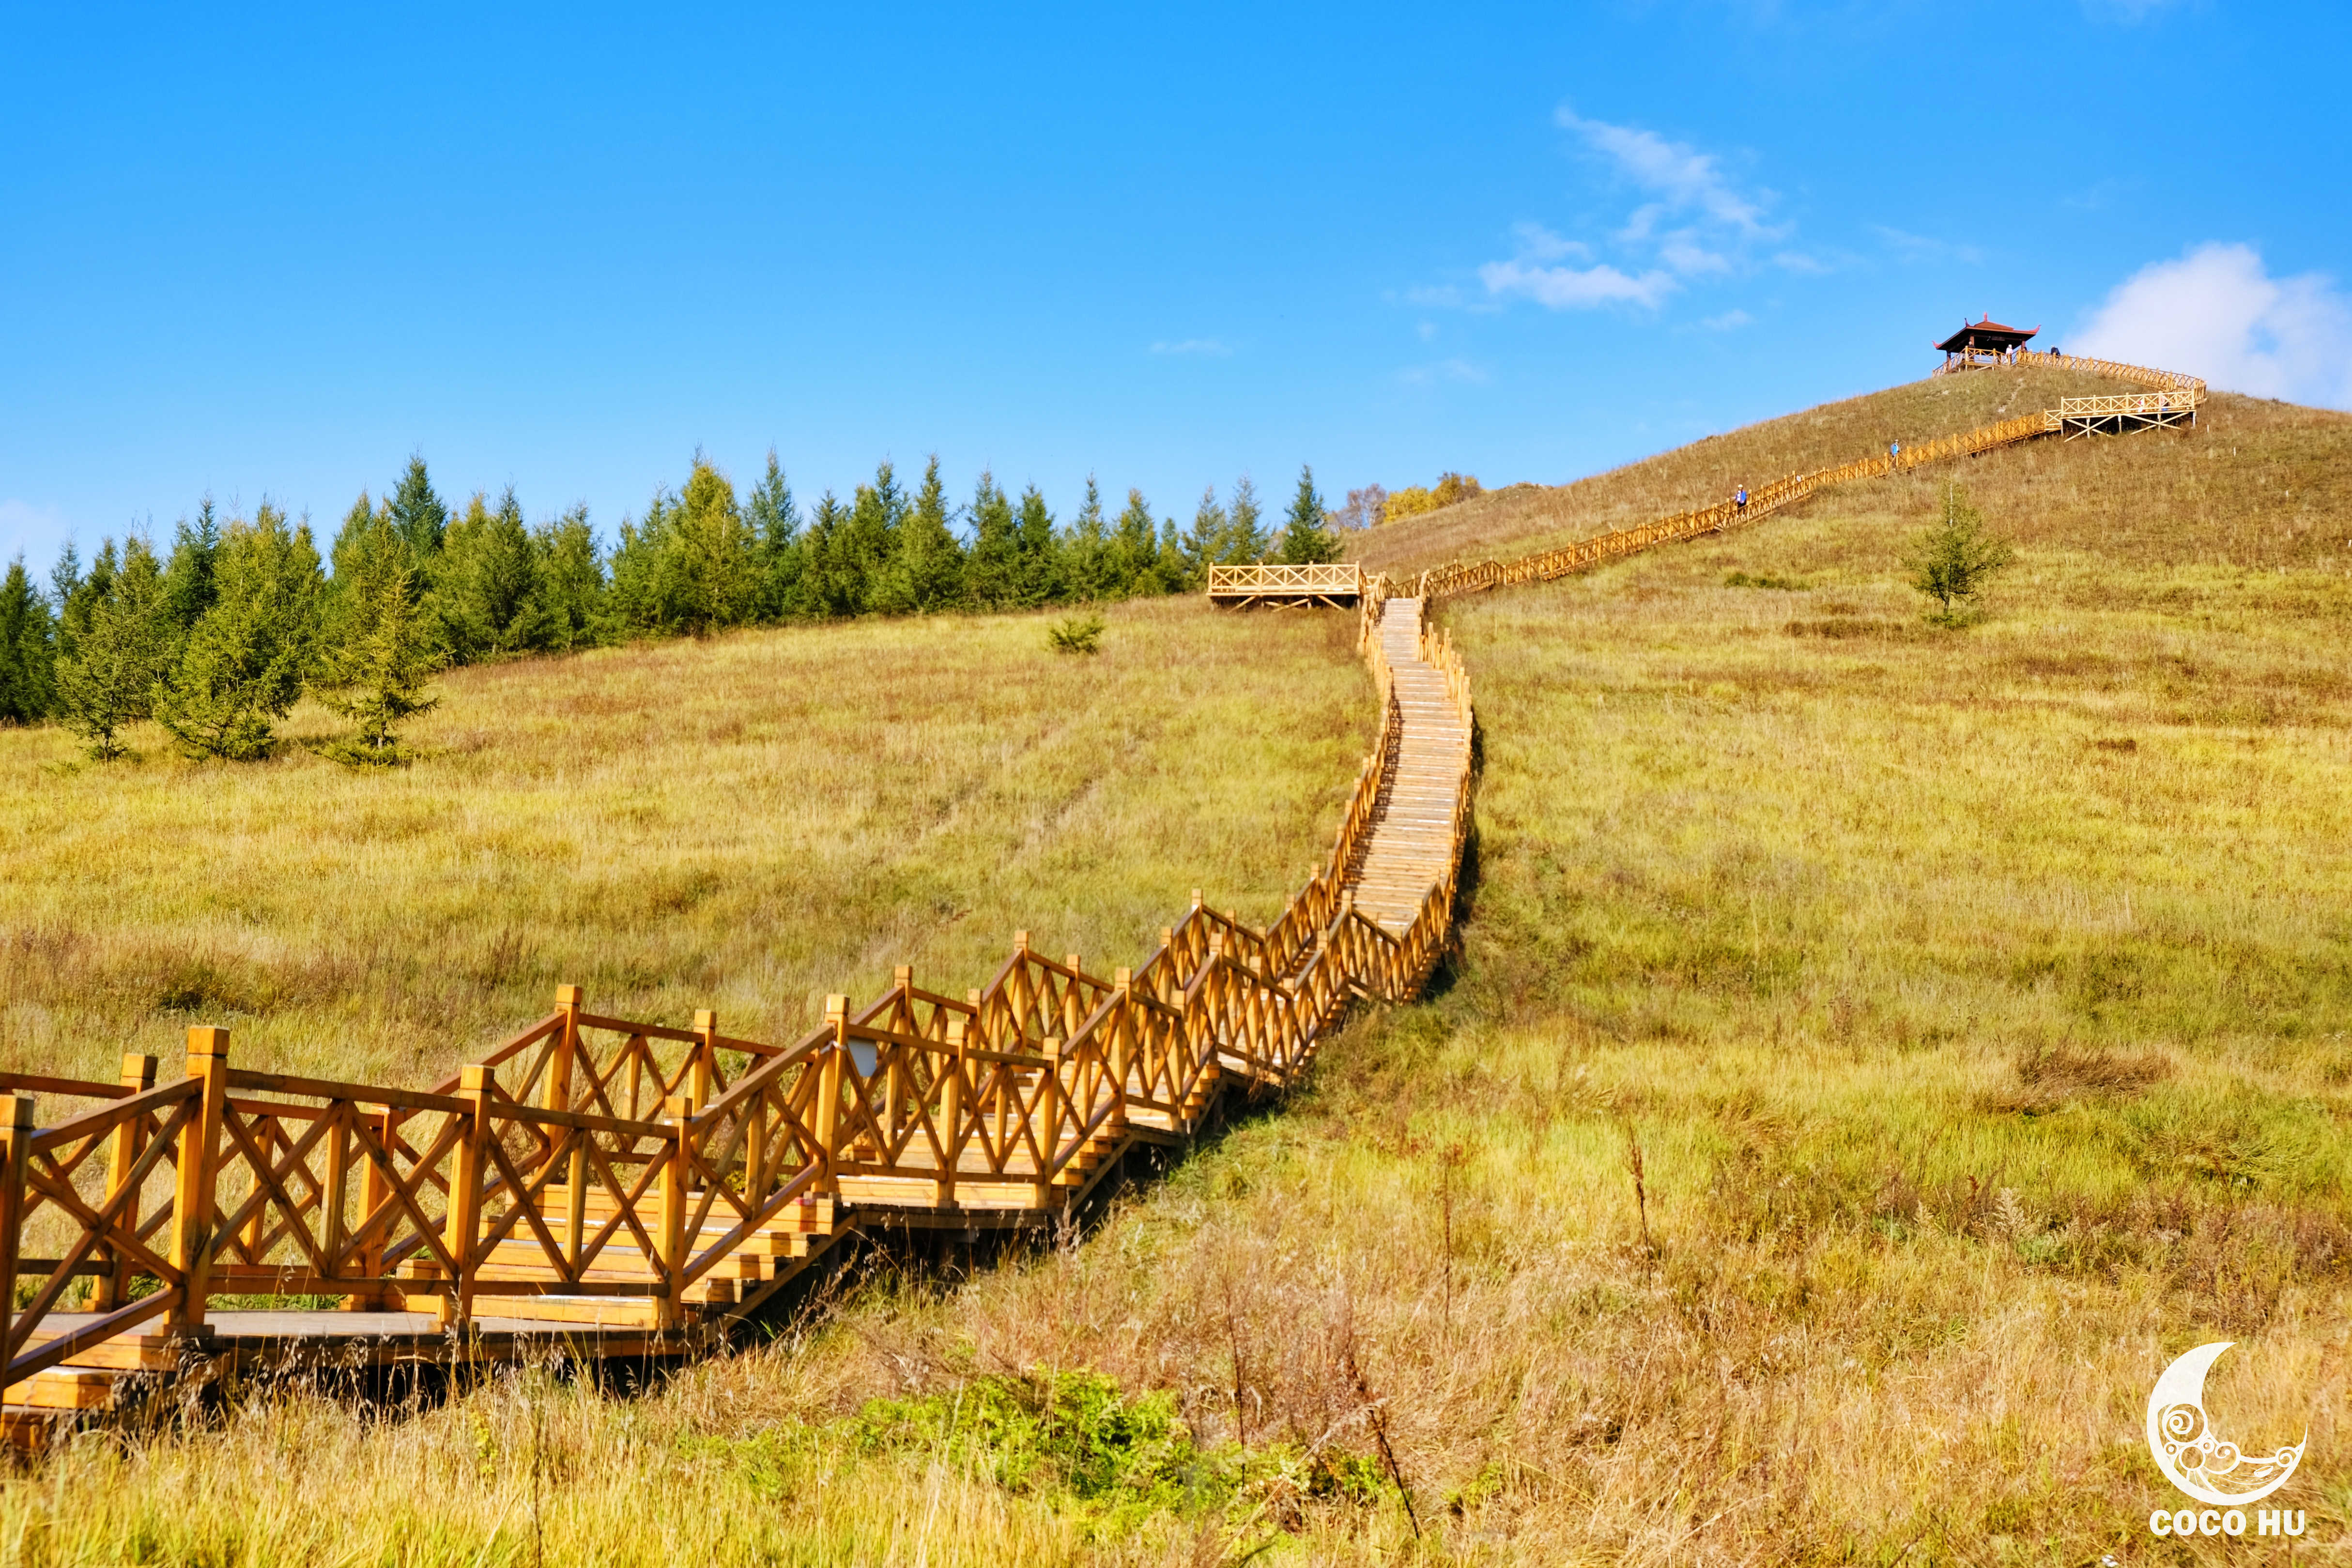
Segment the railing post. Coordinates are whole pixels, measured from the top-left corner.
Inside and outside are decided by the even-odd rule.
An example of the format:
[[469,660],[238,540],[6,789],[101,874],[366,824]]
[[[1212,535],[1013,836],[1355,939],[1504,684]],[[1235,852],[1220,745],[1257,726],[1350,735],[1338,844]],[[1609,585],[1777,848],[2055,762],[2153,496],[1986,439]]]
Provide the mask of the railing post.
[[696,1107],[709,1104],[717,1074],[716,1044],[719,1033],[718,1014],[713,1010],[698,1010],[694,1016],[694,1028],[698,1040],[695,1055],[686,1078],[686,1092]]
[[571,1099],[579,1040],[579,1019],[583,1009],[585,993],[576,984],[561,984],[556,989],[555,1005],[562,1018],[541,1100],[544,1109],[567,1111],[572,1109]]
[[[32,1095],[12,1094],[0,1098],[0,1363],[12,1359],[20,1336],[15,1321],[16,1288],[26,1194],[30,1145],[36,1128],[36,1106]],[[26,1337],[34,1324],[23,1325]]]
[[1118,1005],[1112,1016],[1110,1035],[1105,1058],[1113,1103],[1108,1125],[1112,1131],[1124,1131],[1127,1125],[1127,1085],[1133,1048],[1135,1009],[1132,994],[1132,971],[1123,966],[1115,972],[1115,993]]
[[1064,1057],[1064,1042],[1049,1037],[1043,1043],[1042,1070],[1034,1113],[1039,1125],[1036,1144],[1039,1167],[1034,1192],[1034,1205],[1041,1208],[1052,1206],[1055,1171],[1054,1162],[1057,1147],[1062,1096],[1059,1074]]
[[[354,1262],[354,1275],[372,1283],[365,1289],[345,1296],[339,1306],[345,1310],[374,1310],[383,1300],[383,1231],[380,1229],[361,1247]],[[391,1199],[392,1185],[384,1172],[372,1157],[362,1167],[360,1222],[362,1226]],[[391,1107],[372,1115],[354,1105],[354,1121],[363,1119],[387,1161],[394,1158],[397,1116]]]
[[835,994],[825,998],[826,1023],[833,1037],[818,1058],[818,1093],[814,1110],[814,1128],[822,1170],[815,1190],[820,1196],[835,1197],[838,1193],[838,1153],[839,1104],[844,1062],[848,1051],[847,1032],[848,996]]
[[175,1179],[171,1262],[184,1281],[182,1300],[166,1317],[168,1331],[196,1334],[204,1331],[215,1250],[215,1194],[231,1032],[225,1027],[199,1026],[187,1030],[187,1076],[199,1081],[197,1103],[180,1134]]
[[688,1261],[685,1225],[688,1204],[688,1188],[689,1121],[696,1103],[687,1095],[667,1096],[663,1105],[667,1123],[667,1139],[659,1186],[659,1204],[656,1237],[661,1252],[657,1261],[666,1293],[656,1300],[655,1327],[662,1329],[677,1328],[683,1321],[686,1265]]
[[964,1083],[968,1070],[966,1021],[957,1015],[947,1021],[947,1053],[941,1084],[940,1109],[941,1159],[936,1181],[935,1201],[942,1207],[956,1203],[958,1165],[963,1143],[961,1126],[964,1113]]
[[468,1102],[467,1127],[454,1151],[443,1243],[456,1267],[456,1275],[439,1306],[442,1327],[463,1332],[471,1320],[478,1265],[473,1255],[479,1226],[482,1178],[486,1148],[490,1136],[490,1107],[495,1089],[495,1072],[491,1067],[474,1063],[461,1068],[459,1097]]
[[[109,1180],[105,1194],[110,1201],[121,1193],[145,1146],[144,1116],[133,1116],[118,1124],[110,1139]],[[102,1246],[101,1254],[107,1268],[93,1282],[90,1304],[93,1311],[106,1312],[127,1302],[129,1260],[110,1246]],[[153,1089],[158,1063],[153,1056],[125,1054],[121,1059],[121,1086],[133,1095]],[[135,1194],[126,1201],[115,1223],[121,1228],[135,1235],[139,1225],[139,1200]]]

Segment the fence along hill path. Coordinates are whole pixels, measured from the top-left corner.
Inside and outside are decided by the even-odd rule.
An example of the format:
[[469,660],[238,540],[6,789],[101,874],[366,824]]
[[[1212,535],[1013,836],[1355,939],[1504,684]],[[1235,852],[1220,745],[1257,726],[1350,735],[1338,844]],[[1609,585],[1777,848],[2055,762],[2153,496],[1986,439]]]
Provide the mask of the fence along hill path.
[[[559,987],[556,1009],[450,1081],[424,1090],[237,1069],[226,1028],[191,1028],[184,1070],[131,1054],[116,1084],[0,1073],[0,1300],[13,1305],[0,1340],[0,1431],[29,1447],[98,1412],[226,1374],[287,1366],[487,1363],[544,1356],[668,1358],[704,1351],[849,1241],[1022,1227],[1062,1217],[1140,1149],[1180,1148],[1232,1098],[1279,1093],[1309,1069],[1322,1037],[1354,1002],[1416,996],[1445,950],[1472,804],[1473,707],[1461,658],[1426,613],[1443,595],[1557,577],[1668,540],[1692,538],[1895,465],[1877,458],[1760,486],[1744,518],[1710,507],[1511,562],[1449,565],[1421,575],[1417,593],[1355,568],[1307,589],[1322,602],[1356,598],[1360,647],[1381,703],[1381,721],[1324,867],[1263,931],[1212,909],[1200,896],[1139,964],[1105,973],[1036,952],[1024,931],[991,982],[959,997],[923,987],[908,968],[863,1009],[833,996],[823,1025],[790,1045],[730,1037],[708,1011],[689,1029],[595,1015],[577,987]],[[2051,411],[1905,451],[1902,468],[2086,426]],[[2202,399],[2202,382],[2107,365],[2162,391],[2155,410],[2083,410],[2112,430],[2163,427]],[[1222,567],[1218,598],[1245,604],[1260,570],[1275,602],[1298,602],[1296,572]],[[337,1311],[222,1310],[226,1296],[328,1296]]]

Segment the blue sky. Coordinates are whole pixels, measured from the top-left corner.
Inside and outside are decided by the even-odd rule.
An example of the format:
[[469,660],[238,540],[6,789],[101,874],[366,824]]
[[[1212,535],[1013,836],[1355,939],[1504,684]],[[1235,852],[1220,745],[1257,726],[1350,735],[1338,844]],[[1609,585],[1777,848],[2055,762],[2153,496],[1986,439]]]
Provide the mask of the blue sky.
[[2270,395],[2352,405],[2344,92],[2352,27],[2341,7],[2211,1],[1791,4],[1479,6],[703,9],[383,7],[352,19],[300,9],[7,7],[0,89],[0,558],[151,525],[160,537],[207,491],[242,510],[265,496],[331,530],[362,487],[379,491],[421,449],[446,494],[514,485],[534,518],[583,500],[606,532],[703,449],[743,479],[776,447],[803,498],[937,451],[959,492],[983,465],[1069,509],[1089,470],[1178,516],[1244,471],[1278,497],[1308,461],[1329,493],[1464,468],[1489,482],[1565,479],[1751,419],[1922,374],[1929,340],[1979,312]]

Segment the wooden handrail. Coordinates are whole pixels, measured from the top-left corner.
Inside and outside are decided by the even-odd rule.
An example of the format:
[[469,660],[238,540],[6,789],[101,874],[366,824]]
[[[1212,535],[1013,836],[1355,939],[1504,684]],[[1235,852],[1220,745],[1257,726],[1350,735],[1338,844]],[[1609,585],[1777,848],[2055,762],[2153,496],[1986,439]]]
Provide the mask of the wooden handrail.
[[[2206,382],[2194,376],[2114,362],[2031,352],[2021,357],[2026,363],[2079,370],[2137,382],[2151,392],[2082,399],[2062,399],[2059,406],[1904,447],[1897,453],[1857,459],[1833,468],[1786,476],[1750,489],[1745,507],[1730,500],[1504,562],[1451,563],[1422,573],[1418,592],[1432,600],[1504,586],[1554,580],[1666,542],[1697,537],[1755,520],[1809,498],[1826,487],[1859,479],[1883,477],[1956,458],[1972,456],[2059,431],[2066,419],[2105,416],[2154,417],[2162,413],[2196,412],[2207,396]],[[2080,413],[2071,405],[2078,403],[2129,405]]]

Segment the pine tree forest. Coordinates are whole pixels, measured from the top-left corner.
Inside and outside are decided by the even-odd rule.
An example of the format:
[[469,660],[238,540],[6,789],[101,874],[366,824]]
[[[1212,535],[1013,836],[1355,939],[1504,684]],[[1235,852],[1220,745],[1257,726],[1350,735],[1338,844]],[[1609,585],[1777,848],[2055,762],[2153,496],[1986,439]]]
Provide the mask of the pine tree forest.
[[126,726],[152,719],[189,757],[236,762],[270,753],[277,724],[307,690],[359,729],[327,752],[352,764],[403,761],[396,725],[433,703],[425,688],[434,671],[482,661],[747,626],[859,616],[1007,611],[1196,591],[1213,564],[1328,559],[1338,551],[1308,471],[1279,531],[1268,530],[1251,480],[1204,493],[1188,527],[1157,517],[1140,489],[1112,512],[1091,475],[1077,513],[1060,523],[1033,485],[1015,497],[984,471],[965,501],[949,497],[935,457],[910,484],[887,460],[845,500],[829,490],[804,510],[772,451],[758,481],[742,489],[698,452],[677,489],[663,489],[605,544],[582,506],[531,522],[512,488],[454,505],[438,494],[420,455],[380,498],[361,494],[321,555],[308,518],[291,520],[265,501],[247,517],[224,518],[209,497],[176,526],[167,551],[144,535],[105,540],[87,565],[69,542],[40,585],[19,557],[0,576],[0,724],[65,723],[101,762],[122,754]]

